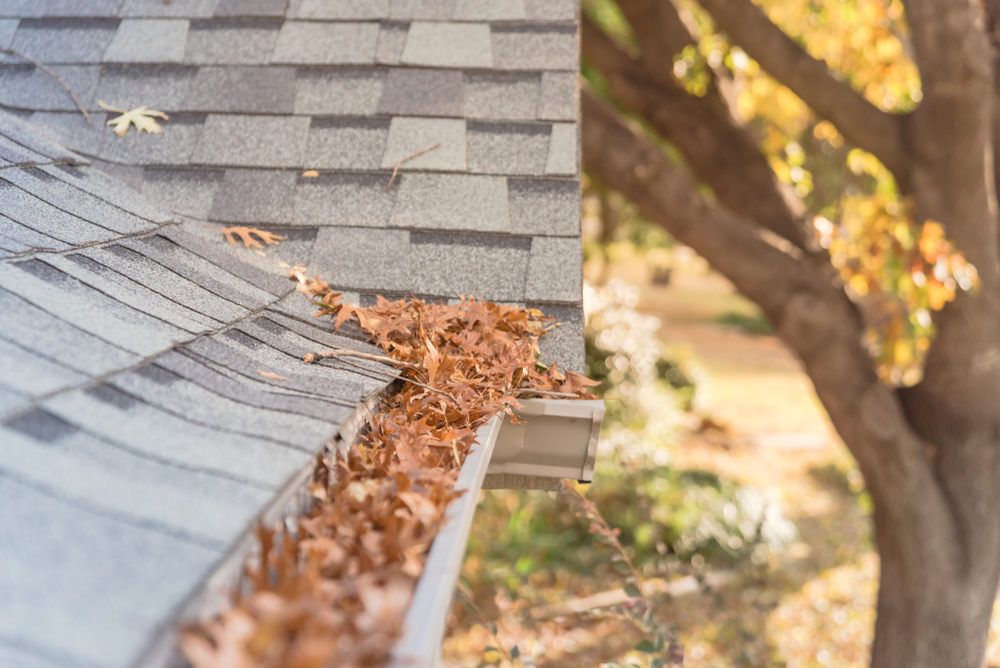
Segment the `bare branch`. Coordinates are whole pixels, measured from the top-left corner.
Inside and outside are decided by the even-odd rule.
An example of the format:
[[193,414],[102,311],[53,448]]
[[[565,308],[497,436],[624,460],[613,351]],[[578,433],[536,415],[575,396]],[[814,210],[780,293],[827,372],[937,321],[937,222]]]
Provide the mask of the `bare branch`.
[[733,118],[728,106],[715,89],[703,97],[691,96],[674,83],[672,76],[655,78],[665,67],[671,72],[669,65],[651,62],[639,63],[626,54],[591,21],[585,19],[583,25],[583,57],[604,75],[615,98],[651,124],[655,130],[679,149],[699,178],[709,185],[722,203],[798,246],[805,248],[801,204],[792,197],[786,197],[770,166],[750,133]]
[[347,357],[353,357],[414,370],[419,370],[416,366],[401,360],[397,360],[385,356],[344,349],[328,349],[330,350],[321,351],[314,353],[309,353],[304,356],[304,360],[308,363],[315,363],[322,359],[341,359]]
[[34,58],[14,48],[0,48],[0,52],[16,56],[28,62],[37,67],[54,79],[58,83],[67,91],[78,108],[84,116],[88,124],[92,124],[91,119],[89,114],[75,92],[64,79],[48,66]]
[[825,63],[812,57],[777,26],[750,0],[699,0],[700,4],[710,13],[720,29],[724,31],[769,73],[794,92],[821,116],[833,123],[849,142],[873,154],[893,173],[902,192],[910,191],[910,173],[903,117],[882,112],[845,82],[837,78]]

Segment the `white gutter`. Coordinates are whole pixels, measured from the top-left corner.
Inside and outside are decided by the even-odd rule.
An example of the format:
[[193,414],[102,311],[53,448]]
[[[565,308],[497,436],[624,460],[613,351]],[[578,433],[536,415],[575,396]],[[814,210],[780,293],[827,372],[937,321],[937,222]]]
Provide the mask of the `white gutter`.
[[455,488],[465,493],[450,504],[446,512],[446,524],[433,543],[404,622],[404,634],[394,649],[389,668],[438,668],[446,620],[452,604],[454,590],[463,562],[480,490],[486,474],[513,474],[592,481],[599,435],[604,415],[604,401],[531,399],[521,401],[522,408],[514,412],[524,424],[515,424],[505,417],[502,421],[495,417],[478,430],[476,444],[463,465]]

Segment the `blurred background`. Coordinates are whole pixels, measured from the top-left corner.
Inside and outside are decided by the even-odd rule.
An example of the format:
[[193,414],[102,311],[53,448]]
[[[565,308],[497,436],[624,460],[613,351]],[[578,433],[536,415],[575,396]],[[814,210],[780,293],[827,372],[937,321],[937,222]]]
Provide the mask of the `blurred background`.
[[[815,667],[868,665],[878,573],[863,478],[827,417],[797,359],[789,353],[759,310],[696,254],[641,217],[634,206],[590,176],[583,177],[587,367],[608,409],[594,484],[562,492],[495,491],[483,492],[444,649],[444,666],[516,665],[558,667],[611,665],[664,666],[644,642],[676,642],[687,666]],[[816,117],[796,95],[769,76],[714,28],[696,3],[676,2],[702,40],[674,58],[674,77],[696,96],[708,70],[725,72],[732,104],[752,129],[778,178],[806,207],[817,237],[872,324],[869,343],[884,381],[897,386],[914,384],[933,333],[930,317],[968,277],[934,225],[914,226],[887,170],[873,156],[846,144],[833,125]],[[764,0],[758,4],[788,33],[849,78],[853,86],[885,111],[909,112],[921,99],[919,74],[907,54],[907,32],[899,0]],[[583,11],[625,50],[635,44],[628,25],[612,0],[583,0]],[[582,498],[591,501],[618,538],[621,550],[587,517]],[[1000,618],[995,614],[987,660],[1000,663]],[[655,612],[640,621],[630,605],[642,592]],[[583,76],[596,92],[606,91],[601,75],[583,62]]]

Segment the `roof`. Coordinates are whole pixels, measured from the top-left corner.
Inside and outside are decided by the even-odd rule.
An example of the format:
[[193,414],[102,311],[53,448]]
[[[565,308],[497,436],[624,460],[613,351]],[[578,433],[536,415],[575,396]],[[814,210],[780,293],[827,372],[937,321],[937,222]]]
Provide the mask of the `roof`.
[[[44,72],[12,55],[0,63],[0,105],[58,133],[63,142],[175,214],[196,219],[270,228],[305,228],[319,231],[310,266],[339,288],[358,293],[452,298],[466,294],[541,307],[568,326],[546,342],[546,353],[578,372],[583,365],[579,176],[576,79],[578,67],[576,4],[573,0],[295,0],[111,0],[82,3],[59,0],[26,0],[0,3],[0,47],[13,47],[54,68],[76,92],[94,117],[89,127],[64,89]],[[125,110],[144,105],[171,114],[162,135],[115,135],[98,100]],[[436,144],[441,146],[406,162],[390,189],[385,188],[397,161]],[[301,177],[304,170],[319,170],[319,178]]]
[[[338,370],[304,365],[303,354],[332,346],[368,350],[359,332],[317,320],[277,263],[304,264],[359,303],[370,303],[376,294],[451,299],[466,294],[538,307],[567,324],[543,340],[543,355],[577,371],[583,367],[576,81],[576,6],[567,0],[9,0],[0,4],[0,48],[14,48],[51,67],[76,93],[93,117],[89,126],[64,88],[41,69],[11,54],[0,60],[0,505],[0,666],[18,667],[128,666],[274,499],[387,380],[371,362]],[[98,101],[123,109],[146,105],[171,114],[162,135],[114,134]],[[259,227],[287,236],[263,256],[223,242],[219,223]],[[405,162],[389,187],[397,161],[437,144],[437,148]]]

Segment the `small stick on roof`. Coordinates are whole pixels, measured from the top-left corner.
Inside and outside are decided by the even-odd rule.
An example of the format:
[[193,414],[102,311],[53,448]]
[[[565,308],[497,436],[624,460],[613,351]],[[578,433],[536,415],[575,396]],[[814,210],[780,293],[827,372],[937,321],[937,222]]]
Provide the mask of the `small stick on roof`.
[[441,146],[441,142],[434,145],[416,152],[399,160],[396,164],[389,182],[387,185],[386,190],[388,192],[392,185],[402,164],[421,155],[436,149]]
[[69,94],[78,108],[84,116],[88,124],[92,124],[89,114],[80,100],[72,88],[58,74],[45,64],[30,56],[14,48],[0,48],[0,52],[16,56],[30,63],[39,68],[59,83]]

